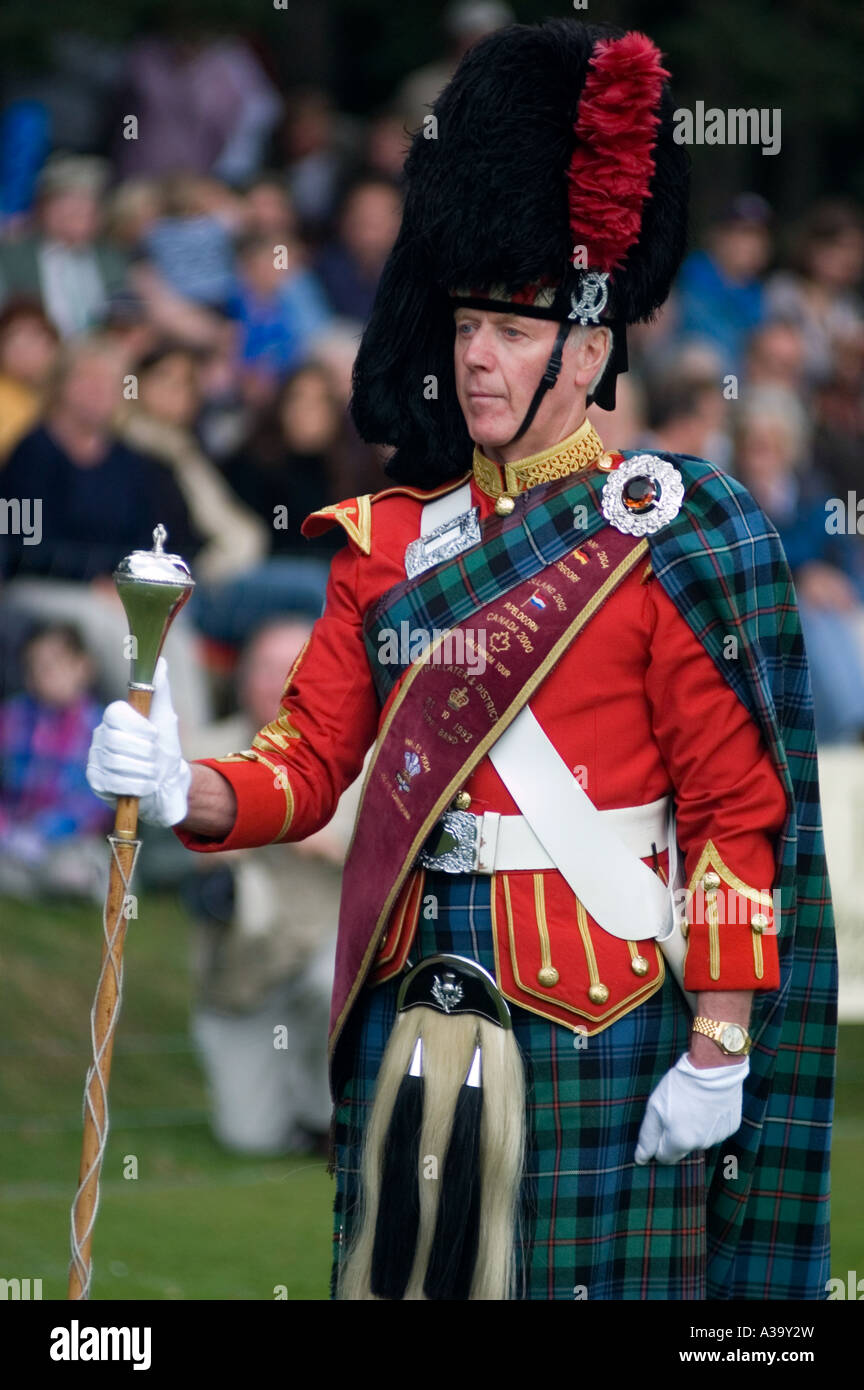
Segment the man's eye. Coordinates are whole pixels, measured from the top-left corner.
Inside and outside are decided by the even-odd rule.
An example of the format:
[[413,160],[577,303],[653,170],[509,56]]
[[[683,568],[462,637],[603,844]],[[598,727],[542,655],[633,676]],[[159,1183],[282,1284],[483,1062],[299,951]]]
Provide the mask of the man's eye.
[[519,337],[523,336],[522,332],[511,327],[506,327],[504,330],[505,333],[514,335],[515,337]]

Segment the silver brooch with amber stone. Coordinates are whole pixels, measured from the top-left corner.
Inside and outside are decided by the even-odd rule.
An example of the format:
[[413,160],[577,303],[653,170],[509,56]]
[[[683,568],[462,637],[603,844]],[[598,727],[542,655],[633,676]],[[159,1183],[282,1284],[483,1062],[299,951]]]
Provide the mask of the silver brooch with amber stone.
[[607,520],[620,531],[638,536],[654,533],[678,515],[683,501],[684,487],[680,473],[671,463],[651,454],[639,454],[621,464],[608,478],[603,488],[601,503],[603,513]]

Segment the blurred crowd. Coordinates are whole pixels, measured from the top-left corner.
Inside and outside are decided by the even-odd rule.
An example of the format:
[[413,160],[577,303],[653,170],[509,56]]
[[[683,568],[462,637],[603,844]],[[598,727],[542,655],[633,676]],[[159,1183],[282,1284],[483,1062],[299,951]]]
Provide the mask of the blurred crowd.
[[[303,518],[323,505],[384,487],[383,452],[359,440],[348,410],[353,357],[401,219],[403,162],[409,137],[473,40],[513,17],[497,0],[461,0],[447,12],[442,58],[409,75],[367,121],[338,110],[329,91],[308,85],[281,91],[262,52],[244,38],[169,27],[118,52],[80,35],[54,35],[52,73],[8,93],[0,118],[0,897],[104,896],[113,812],[91,794],[84,775],[90,737],[105,701],[124,696],[128,678],[127,625],[110,574],[124,553],[148,546],[158,521],[195,572],[196,591],[170,631],[166,649],[186,757],[237,751],[274,717],[287,675],[321,610],[336,532],[308,542],[299,532]],[[321,1149],[329,1121],[325,1041],[342,868],[359,794],[359,784],[345,792],[331,824],[302,843],[226,855],[189,856],[170,833],[147,828],[135,886],[171,886],[192,917],[193,1033],[211,1090],[214,1132],[224,1146],[249,1154]]]
[[864,487],[860,487],[864,423],[864,210],[842,199],[817,200],[793,229],[779,226],[766,200],[747,192],[722,209],[684,263],[672,294],[655,322],[629,330],[631,372],[619,379],[614,416],[591,407],[595,425],[613,447],[665,450],[707,459],[742,482],[775,525],[791,565],[810,663],[818,738],[822,744],[860,743],[864,734]]
[[[349,116],[319,87],[280,90],[260,52],[242,37],[165,31],[89,69],[70,39],[52,77],[6,103],[0,126],[0,893],[102,892],[105,858],[91,849],[112,818],[83,780],[86,749],[102,703],[126,691],[125,621],[110,575],[120,556],[148,545],[157,521],[195,571],[197,590],[170,634],[167,652],[188,757],[215,750],[228,732],[243,745],[275,712],[288,666],[322,607],[334,532],[309,542],[299,534],[304,516],[323,505],[386,486],[383,450],[360,441],[348,411],[352,360],[401,217],[401,168],[409,138],[469,44],[513,15],[495,0],[463,0],[447,9],[442,57],[407,77],[368,120]],[[629,332],[630,373],[619,379],[616,412],[590,411],[607,447],[671,451],[706,458],[742,481],[775,524],[792,565],[811,663],[819,736],[823,743],[860,742],[864,733],[864,531],[856,496],[864,431],[864,215],[841,198],[814,202],[795,227],[781,226],[762,197],[743,192],[697,235],[668,304],[655,321]],[[315,1019],[325,1010],[330,966],[320,954],[324,921],[335,924],[343,834],[318,846],[326,882],[295,898],[292,961],[263,971],[262,919],[277,921],[289,898],[274,859],[185,869],[184,892],[207,937],[199,963],[199,1041],[205,1054],[226,1056],[217,1020],[282,1017],[286,989],[307,971]],[[266,1088],[220,1072],[214,1059],[212,1085],[226,1096],[219,1130],[226,1142],[267,1151],[321,1131],[323,1080],[306,1112],[282,1116]],[[258,661],[271,672],[262,692],[249,682]],[[247,1043],[238,1032],[227,1052],[240,1057]],[[311,912],[321,931],[302,936]]]

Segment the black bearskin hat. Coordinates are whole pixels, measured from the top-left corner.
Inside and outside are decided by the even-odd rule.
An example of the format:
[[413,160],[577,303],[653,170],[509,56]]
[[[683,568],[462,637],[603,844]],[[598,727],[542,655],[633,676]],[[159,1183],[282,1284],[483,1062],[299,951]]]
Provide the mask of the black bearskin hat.
[[406,196],[400,232],[384,268],[354,366],[351,411],[362,438],[396,448],[385,469],[395,481],[431,488],[468,470],[473,446],[456,395],[453,361],[455,295],[528,305],[540,285],[548,287],[532,312],[560,320],[577,317],[570,309],[585,303],[585,275],[603,281],[604,313],[581,321],[610,323],[616,348],[594,398],[607,409],[614,405],[614,374],[626,368],[624,325],[649,318],[665,300],[685,248],[689,163],[685,150],[673,141],[673,104],[658,51],[643,35],[561,18],[534,25],[511,25],[484,38],[470,49],[413,139],[405,164]]

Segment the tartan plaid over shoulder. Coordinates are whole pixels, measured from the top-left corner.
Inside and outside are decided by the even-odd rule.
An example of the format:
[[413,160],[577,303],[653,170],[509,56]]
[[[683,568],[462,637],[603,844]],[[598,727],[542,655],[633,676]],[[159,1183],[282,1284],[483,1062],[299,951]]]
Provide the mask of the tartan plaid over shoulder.
[[774,890],[780,889],[780,989],[753,997],[751,1070],[745,1085],[742,1126],[735,1136],[709,1152],[708,1297],[718,1299],[824,1299],[829,1275],[829,1166],[836,1049],[837,966],[833,917],[823,840],[810,680],[791,573],[776,530],[742,485],[706,462],[684,456],[660,454],[679,469],[686,488],[681,513],[650,540],[652,564],[657,578],[760,728],[787,792],[788,818],[779,839]]

